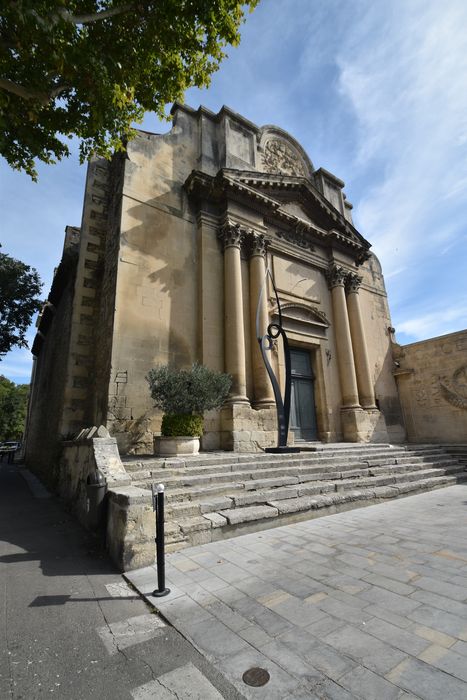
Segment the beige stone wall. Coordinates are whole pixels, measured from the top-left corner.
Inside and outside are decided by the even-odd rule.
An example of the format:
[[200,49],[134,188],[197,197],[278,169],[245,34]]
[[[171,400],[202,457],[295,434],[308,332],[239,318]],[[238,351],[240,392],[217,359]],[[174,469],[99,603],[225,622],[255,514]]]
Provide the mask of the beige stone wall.
[[392,443],[404,442],[405,438],[405,431],[396,382],[393,375],[391,320],[387,296],[380,264],[376,256],[372,255],[369,260],[357,271],[363,278],[362,286],[359,293],[364,321],[370,367],[374,385],[376,402],[384,417],[388,441]]
[[410,442],[467,443],[467,330],[403,346],[395,346],[394,358],[399,365],[396,371],[401,402],[408,438]]
[[155,137],[141,134],[129,145],[121,205],[119,264],[116,286],[111,375],[110,381],[108,426],[116,436],[123,451],[147,452],[152,450],[152,435],[160,430],[160,416],[153,411],[146,376],[149,370],[157,364],[191,365],[197,358],[198,324],[196,221],[190,211],[182,186],[196,160],[189,150],[196,140],[190,137],[190,123],[176,126],[167,136]]

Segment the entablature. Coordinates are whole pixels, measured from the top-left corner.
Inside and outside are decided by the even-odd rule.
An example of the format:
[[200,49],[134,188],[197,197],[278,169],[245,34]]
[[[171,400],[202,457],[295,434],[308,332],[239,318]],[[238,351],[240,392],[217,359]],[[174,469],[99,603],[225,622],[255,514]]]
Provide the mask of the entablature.
[[[192,171],[185,183],[185,189],[189,197],[201,207],[213,202],[225,208],[229,200],[234,200],[262,213],[265,224],[272,224],[276,226],[278,236],[301,248],[312,250],[315,242],[324,245],[328,248],[336,248],[344,251],[351,256],[357,265],[362,264],[369,256],[370,243],[338,212],[310,182],[307,178],[263,173],[241,171],[223,168],[214,177],[200,171]],[[295,202],[302,207],[308,220],[287,209],[285,205]]]

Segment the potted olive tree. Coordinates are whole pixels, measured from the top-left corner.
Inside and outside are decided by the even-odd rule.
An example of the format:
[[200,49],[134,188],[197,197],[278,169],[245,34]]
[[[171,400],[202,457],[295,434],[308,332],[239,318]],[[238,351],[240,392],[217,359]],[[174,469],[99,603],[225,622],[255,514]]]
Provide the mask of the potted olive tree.
[[190,369],[175,369],[161,365],[151,369],[146,377],[155,406],[163,411],[161,436],[155,438],[155,452],[162,456],[195,454],[199,453],[199,439],[203,432],[203,415],[205,411],[219,409],[227,397],[231,386],[231,376],[212,370],[202,365],[194,364]]

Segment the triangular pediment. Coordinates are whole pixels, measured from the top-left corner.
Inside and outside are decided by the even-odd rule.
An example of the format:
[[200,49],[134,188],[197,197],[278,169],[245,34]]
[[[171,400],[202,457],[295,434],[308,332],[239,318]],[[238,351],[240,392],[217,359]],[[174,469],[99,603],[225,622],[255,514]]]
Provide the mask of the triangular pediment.
[[252,194],[255,192],[259,193],[275,204],[274,210],[285,215],[295,216],[297,223],[301,220],[315,225],[319,228],[330,232],[335,232],[354,242],[368,249],[370,245],[355,228],[316,188],[309,178],[293,176],[277,175],[267,173],[249,172],[230,169],[223,169],[220,173],[234,186],[250,189]]
[[308,213],[302,205],[296,202],[288,202],[281,205],[281,209],[285,212],[294,216],[298,219],[307,223],[314,224]]
[[224,168],[214,177],[195,171],[189,177],[185,185],[189,193],[201,192],[211,198],[233,197],[263,211],[266,220],[272,220],[289,230],[300,231],[300,235],[315,238],[326,239],[328,243],[347,250],[354,256],[357,262],[363,261],[368,255],[370,244],[318,190],[309,178],[294,176],[228,169]]

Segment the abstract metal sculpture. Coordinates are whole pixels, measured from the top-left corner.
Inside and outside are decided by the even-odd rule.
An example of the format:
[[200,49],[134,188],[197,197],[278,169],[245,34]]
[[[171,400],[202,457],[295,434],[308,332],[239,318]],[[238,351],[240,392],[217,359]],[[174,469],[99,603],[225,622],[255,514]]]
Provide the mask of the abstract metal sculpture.
[[[278,444],[276,448],[266,448],[265,452],[288,452],[293,453],[300,452],[299,448],[288,447],[287,443],[290,415],[291,391],[291,360],[288,339],[285,331],[282,326],[282,315],[279,297],[270,271],[267,267],[263,284],[259,297],[256,316],[256,334],[265,366],[272,385],[276,404],[278,428]],[[267,283],[270,278],[276,299],[278,315],[278,323],[270,323],[264,336],[260,327],[260,310],[262,306],[263,295],[267,293]],[[268,357],[268,352],[271,352],[278,337],[282,336],[285,364],[285,381],[284,398],[282,396],[279,383]]]

